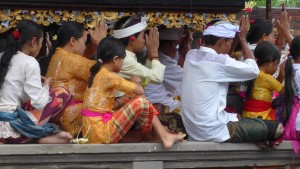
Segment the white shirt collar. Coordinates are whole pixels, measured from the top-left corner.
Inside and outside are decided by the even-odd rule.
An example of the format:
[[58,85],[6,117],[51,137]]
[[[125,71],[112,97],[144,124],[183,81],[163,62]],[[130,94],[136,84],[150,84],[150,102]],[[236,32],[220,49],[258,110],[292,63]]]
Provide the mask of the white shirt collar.
[[136,54],[130,51],[126,50],[126,57],[129,57],[135,60],[137,60]]
[[163,52],[159,51],[158,50],[158,54],[160,58],[159,58],[162,64],[167,65],[169,64],[167,63],[172,64],[177,64],[177,61],[174,59],[164,54]]
[[293,69],[296,71],[298,71],[300,68],[300,64],[298,64],[294,63],[293,65]]
[[208,53],[217,54],[217,53],[214,49],[202,46],[199,48],[200,51]]

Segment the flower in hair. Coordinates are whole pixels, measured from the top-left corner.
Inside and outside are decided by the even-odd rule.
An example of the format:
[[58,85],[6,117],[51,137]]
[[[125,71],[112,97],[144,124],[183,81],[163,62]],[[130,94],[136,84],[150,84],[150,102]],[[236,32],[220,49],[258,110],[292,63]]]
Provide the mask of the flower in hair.
[[136,40],[136,37],[135,36],[131,36],[130,35],[129,40],[132,41]]
[[52,38],[53,41],[56,41],[58,39],[57,35],[54,35]]
[[255,20],[249,20],[249,24],[254,24],[255,22]]
[[250,13],[252,12],[252,8],[256,5],[256,3],[252,1],[247,1],[249,2],[245,2],[245,8],[243,9],[244,13],[245,16],[246,14],[246,16]]
[[12,35],[15,40],[19,40],[20,36],[20,32],[16,29],[17,30],[12,31]]

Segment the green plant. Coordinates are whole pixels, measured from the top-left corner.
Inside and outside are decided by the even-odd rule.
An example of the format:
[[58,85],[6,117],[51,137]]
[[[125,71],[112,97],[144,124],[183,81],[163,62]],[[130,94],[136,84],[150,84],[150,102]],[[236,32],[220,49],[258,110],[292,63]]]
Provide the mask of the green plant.
[[[285,6],[288,7],[298,7],[296,6],[300,7],[300,0],[271,0],[271,5],[274,7],[281,7],[282,2],[285,2]],[[266,0],[254,0],[252,1],[256,2],[256,6],[266,6]]]

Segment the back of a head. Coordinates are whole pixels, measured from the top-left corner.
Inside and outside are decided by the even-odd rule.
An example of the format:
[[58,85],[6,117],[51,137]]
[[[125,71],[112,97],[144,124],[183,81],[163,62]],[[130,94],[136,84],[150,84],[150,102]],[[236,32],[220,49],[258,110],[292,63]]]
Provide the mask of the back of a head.
[[292,41],[290,48],[290,54],[293,58],[294,60],[298,58],[300,55],[300,36],[296,36]]
[[98,45],[97,52],[97,58],[95,65],[92,66],[90,70],[90,78],[88,84],[89,89],[92,86],[94,78],[99,71],[103,63],[107,63],[111,62],[114,58],[116,56],[121,59],[124,59],[126,55],[125,48],[121,41],[111,36],[108,36],[103,39],[102,39]]
[[33,21],[31,20],[23,20],[19,22],[16,27],[15,30],[19,32],[20,36],[19,39],[14,38],[11,33],[7,38],[8,48],[18,45],[19,51],[21,47],[22,46],[26,43],[32,39],[32,37],[36,37],[38,39],[43,36],[43,32],[42,27]]
[[57,46],[59,47],[63,47],[69,42],[70,38],[75,37],[73,38],[78,39],[82,37],[84,32],[84,28],[83,25],[77,22],[71,21],[67,21],[69,22],[66,22],[58,29],[57,34]]
[[266,36],[272,33],[273,31],[274,26],[273,26],[272,22],[269,21],[265,19],[257,19],[253,22],[255,23],[250,24],[250,28],[247,35],[246,39],[250,44],[257,43],[262,37],[265,33]]
[[169,46],[171,45],[171,47],[173,43],[178,43],[178,42],[180,38],[178,32],[179,31],[173,28],[166,28],[164,29],[159,30],[159,49],[164,48],[166,45]]
[[203,36],[203,33],[201,32],[194,32],[193,34],[193,38],[191,46],[192,49],[199,49],[200,45],[201,45],[200,40]]
[[284,101],[286,110],[286,114],[283,119],[283,124],[285,125],[288,121],[292,113],[293,108],[292,108],[295,103],[294,100],[295,90],[294,81],[294,77],[293,60],[296,61],[300,55],[300,49],[299,51],[300,45],[300,36],[296,36],[292,41],[290,48],[290,56],[287,58],[285,66],[285,76],[284,95]]
[[267,62],[272,61],[279,60],[281,56],[280,57],[280,52],[278,48],[273,44],[272,43],[267,41],[262,41],[264,42],[259,43],[255,49],[254,52],[254,56],[256,57],[258,66],[260,66]]
[[120,40],[115,38],[111,36],[109,36],[100,41],[99,46],[98,44],[97,55],[98,59],[100,59],[104,62],[102,63],[107,63],[111,61],[116,56],[118,56],[120,58],[125,58],[126,55],[125,48],[121,41]]
[[52,42],[52,47],[47,58],[44,62],[44,66],[43,71],[46,74],[49,64],[53,54],[55,53],[57,47],[63,47],[67,45],[72,37],[73,37],[76,39],[78,39],[82,37],[84,33],[85,29],[84,29],[83,25],[77,22],[71,21],[69,21],[64,23],[60,26],[57,32],[57,40],[53,41]]
[[239,27],[235,25],[234,25],[228,21],[221,19],[214,19],[207,24],[205,29],[203,33],[203,38],[205,45],[210,46],[211,46],[215,45],[218,40],[218,39],[223,38],[227,39],[234,38],[236,33],[237,32],[239,31]]
[[14,29],[7,37],[6,43],[6,48],[1,58],[0,65],[0,89],[1,89],[10,64],[12,58],[16,53],[22,49],[23,45],[32,40],[33,36],[34,37],[38,40],[43,36],[43,31],[42,27],[33,21],[29,20],[21,20]]

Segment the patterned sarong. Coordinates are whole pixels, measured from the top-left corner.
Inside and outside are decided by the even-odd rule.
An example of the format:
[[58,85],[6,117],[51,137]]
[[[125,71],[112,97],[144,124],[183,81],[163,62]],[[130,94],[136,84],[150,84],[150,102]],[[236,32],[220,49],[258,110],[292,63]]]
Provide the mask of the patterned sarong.
[[227,125],[230,135],[230,139],[227,140],[227,142],[239,143],[240,142],[256,142],[263,149],[273,149],[275,145],[276,146],[279,145],[282,141],[283,128],[282,124],[272,120],[263,120],[259,118],[241,118],[239,121],[235,122],[229,122]]
[[[32,107],[27,104],[26,109],[27,111],[30,110],[34,117],[38,117],[37,120],[38,120],[37,125],[41,125],[45,124],[49,122],[56,122],[62,112],[70,102],[72,98],[72,95],[66,89],[62,88],[57,88],[50,91],[50,95],[52,99],[52,101],[47,104],[43,110],[44,111],[33,110]],[[3,143],[12,144],[27,143],[33,141],[33,139],[30,139],[23,136],[22,136],[18,138],[11,138],[1,139],[0,141]]]
[[158,110],[160,114],[158,116],[159,119],[162,124],[162,125],[167,126],[170,131],[174,133],[180,133],[178,132],[186,133],[186,131],[181,117],[180,114],[174,112],[170,112],[168,106],[166,106],[160,103],[153,103],[154,107]]
[[152,104],[147,100],[143,98],[134,98],[127,102],[123,107],[116,111],[111,119],[107,122],[103,122],[102,116],[94,117],[83,116],[83,135],[87,137],[90,143],[103,143],[107,144],[112,143],[116,143],[122,139],[132,127],[136,122],[139,128],[144,134],[148,133],[152,131],[152,120],[154,115],[158,113]]
[[241,118],[239,121],[235,122],[229,122],[227,125],[230,135],[231,138],[228,140],[226,141],[231,142],[237,143],[240,142],[254,142],[263,140],[267,140],[268,134],[268,129],[264,122],[261,119],[257,118],[256,119],[252,118]]

